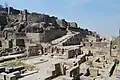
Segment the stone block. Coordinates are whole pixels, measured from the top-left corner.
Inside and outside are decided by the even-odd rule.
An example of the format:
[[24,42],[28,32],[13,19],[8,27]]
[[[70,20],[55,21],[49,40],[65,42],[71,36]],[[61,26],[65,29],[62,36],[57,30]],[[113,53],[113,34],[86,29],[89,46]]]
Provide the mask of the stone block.
[[13,68],[6,68],[5,71],[5,73],[9,73],[14,72]]
[[24,73],[28,70],[25,69],[21,70],[21,74],[22,74]]
[[55,71],[56,75],[61,75],[62,74],[61,69],[61,64],[59,63],[57,64],[55,64]]
[[89,68],[90,74],[90,76],[93,77],[97,77],[99,71],[98,68],[91,67]]
[[86,59],[89,61],[93,61],[94,59],[94,57],[92,56],[90,56]]
[[99,62],[93,62],[93,67],[100,68],[101,68],[101,69],[105,67],[103,62],[97,63]]
[[99,69],[99,74],[101,74],[105,73],[106,70],[104,69]]
[[16,71],[10,74],[17,76],[15,77],[18,78],[20,77],[20,72],[18,71]]
[[71,22],[70,21],[69,26],[73,28],[77,28],[77,23],[75,22]]
[[78,78],[79,72],[79,66],[75,66],[66,71],[66,76],[71,77],[75,78],[73,79],[76,80],[77,76]]
[[29,45],[27,49],[27,54],[28,52],[29,56],[35,56],[39,55],[39,53],[38,46],[36,44],[32,44],[30,45]]
[[100,61],[106,60],[105,59],[105,55],[101,55],[100,57]]
[[9,75],[6,75],[6,80],[17,80],[16,76],[11,74],[7,74]]
[[88,61],[87,60],[86,65],[93,66],[93,62],[92,61]]
[[58,25],[62,28],[67,28],[67,23],[64,19],[60,20],[57,19],[56,21]]
[[6,76],[7,74],[3,72],[3,73],[0,74],[0,80],[6,80]]
[[107,60],[101,60],[101,61],[105,66],[107,64]]
[[16,71],[20,71],[24,69],[24,67],[22,66],[17,66],[19,67],[15,67],[14,70]]
[[73,50],[68,50],[68,58],[74,58],[75,56],[75,51]]
[[17,66],[19,67],[10,68],[6,68],[5,72],[8,73],[10,73],[23,70],[25,68],[22,66]]
[[120,54],[116,52],[112,52],[111,55],[112,57],[116,57]]

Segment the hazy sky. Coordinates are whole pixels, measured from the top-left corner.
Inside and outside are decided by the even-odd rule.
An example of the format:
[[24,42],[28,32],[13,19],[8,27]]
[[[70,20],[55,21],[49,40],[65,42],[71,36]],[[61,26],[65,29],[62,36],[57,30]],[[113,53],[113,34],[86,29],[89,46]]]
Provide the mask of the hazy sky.
[[[6,0],[8,2],[8,4],[18,9],[25,9],[25,8],[31,11],[37,12],[44,13],[57,16],[58,17],[61,19],[63,18],[69,21],[76,21],[80,26],[81,27],[88,28],[88,29],[96,31],[102,35],[113,35],[117,36],[118,34],[118,30],[120,27],[120,0]],[[0,4],[4,4],[5,2],[5,0],[4,0],[0,0]]]

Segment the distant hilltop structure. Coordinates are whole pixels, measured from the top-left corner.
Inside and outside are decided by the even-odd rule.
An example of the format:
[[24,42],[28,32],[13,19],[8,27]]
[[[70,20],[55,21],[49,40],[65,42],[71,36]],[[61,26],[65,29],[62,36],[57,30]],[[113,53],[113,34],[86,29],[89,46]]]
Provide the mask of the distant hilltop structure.
[[0,12],[5,12],[9,14],[19,14],[21,12],[18,10],[13,8],[13,7],[7,5],[9,4],[5,3],[5,6],[1,5],[0,6]]
[[3,7],[3,5],[0,5],[0,12],[5,11],[6,11],[6,8]]
[[[55,45],[56,43],[56,41],[53,41],[58,38],[62,37],[62,39],[60,39],[60,42],[64,40],[60,45],[63,44],[62,45],[79,44],[80,44],[80,41],[88,41],[89,38],[93,38],[97,41],[101,40],[100,39],[100,36],[95,32],[90,31],[87,29],[83,29],[78,26],[76,22],[69,22],[64,19],[59,19],[59,18],[54,16],[50,16],[46,14],[36,13],[37,12],[31,13],[29,13],[26,9],[22,11],[23,10],[18,10],[13,8],[13,7],[7,5],[7,3],[6,2],[5,7],[1,6],[1,7],[0,16],[0,31],[5,39],[12,40],[13,40],[13,35],[17,33],[21,36],[21,32],[22,33],[26,34],[27,38],[29,39],[31,43],[49,42],[51,42],[52,40]],[[5,14],[3,13],[1,13],[1,12],[5,12]],[[65,37],[69,37],[69,39],[67,38]],[[92,41],[92,40],[93,39],[89,40]],[[23,40],[23,37],[22,38]]]

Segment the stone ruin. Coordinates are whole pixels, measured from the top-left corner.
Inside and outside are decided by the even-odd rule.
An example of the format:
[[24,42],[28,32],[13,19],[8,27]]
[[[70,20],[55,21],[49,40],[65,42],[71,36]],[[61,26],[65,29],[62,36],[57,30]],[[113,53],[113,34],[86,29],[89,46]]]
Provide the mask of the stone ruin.
[[[83,29],[78,26],[76,22],[68,22],[64,19],[58,19],[57,17],[44,14],[36,13],[30,13],[25,9],[24,11],[20,11],[13,8],[9,15],[5,12],[0,12],[0,62],[6,62],[6,61],[19,59],[27,63],[38,66],[40,69],[37,75],[41,76],[40,77],[39,80],[95,80],[112,78],[112,80],[114,80],[112,76],[116,76],[117,73],[119,73],[119,64],[118,57],[119,59],[118,52],[118,46],[115,48],[113,48],[113,45],[116,44],[116,41],[110,43],[104,38],[100,37],[100,35],[95,32],[90,31],[87,29]],[[16,80],[15,76],[16,77],[20,76],[24,76],[18,72],[18,69],[17,72],[15,70],[12,74],[8,75],[6,71],[2,71],[4,73],[0,73],[0,79],[7,80]],[[34,79],[38,77],[36,76],[37,77],[32,76],[32,77],[23,78],[23,80],[28,80],[33,78]],[[3,69],[6,69],[4,68],[0,68],[0,71]],[[14,69],[10,69],[8,70],[12,70]]]

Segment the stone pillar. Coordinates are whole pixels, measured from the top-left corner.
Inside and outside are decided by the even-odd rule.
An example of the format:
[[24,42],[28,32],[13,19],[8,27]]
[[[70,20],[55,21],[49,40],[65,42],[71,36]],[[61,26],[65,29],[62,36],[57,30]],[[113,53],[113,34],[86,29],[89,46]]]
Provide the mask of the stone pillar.
[[10,15],[10,7],[8,5],[8,15]]
[[17,44],[16,46],[16,39],[13,39],[13,48],[16,48]]
[[23,11],[23,21],[27,22],[27,13],[28,13],[26,9]]
[[20,10],[19,18],[19,22],[22,22],[23,20],[22,10],[21,12]]
[[66,67],[62,62],[61,64],[61,71],[62,75],[66,75]]
[[56,76],[60,76],[62,73],[61,69],[61,65],[62,64],[58,63],[56,64],[55,65],[55,70]]
[[27,26],[27,13],[28,13],[26,9],[23,11],[23,21],[25,22],[25,26]]

